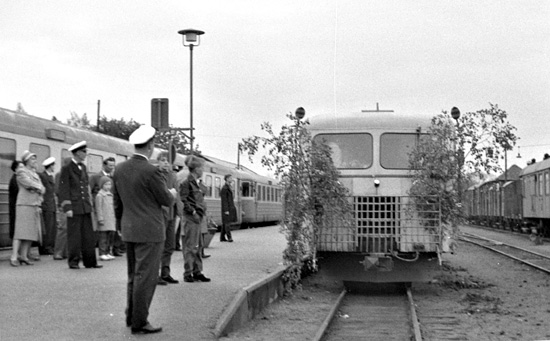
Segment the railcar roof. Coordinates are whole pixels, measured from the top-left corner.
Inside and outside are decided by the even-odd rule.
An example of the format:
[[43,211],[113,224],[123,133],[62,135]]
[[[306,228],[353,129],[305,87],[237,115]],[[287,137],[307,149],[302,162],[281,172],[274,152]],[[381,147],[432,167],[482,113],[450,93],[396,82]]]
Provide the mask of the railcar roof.
[[388,130],[415,129],[419,126],[425,128],[429,127],[432,116],[423,114],[407,114],[391,112],[377,111],[367,112],[358,112],[329,115],[312,116],[310,127],[311,130],[354,130],[363,131],[369,129],[386,129]]
[[103,134],[67,125],[60,122],[45,119],[27,114],[20,113],[4,108],[0,108],[0,123],[2,130],[19,135],[27,136],[44,139],[47,139],[46,134],[46,129],[53,129],[65,132],[65,143],[70,145],[80,141],[85,140],[90,148],[95,149],[109,151],[116,153],[132,154],[134,150],[133,146],[128,141]]
[[548,159],[529,165],[523,169],[520,175],[520,177],[545,170],[550,168],[550,159]]

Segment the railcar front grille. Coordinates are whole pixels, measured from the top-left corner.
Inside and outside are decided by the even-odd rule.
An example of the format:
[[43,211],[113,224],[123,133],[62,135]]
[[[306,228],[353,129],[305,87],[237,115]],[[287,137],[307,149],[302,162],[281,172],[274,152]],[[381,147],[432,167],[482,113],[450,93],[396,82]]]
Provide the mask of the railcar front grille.
[[440,202],[436,197],[423,198],[404,196],[355,196],[349,198],[353,208],[353,217],[350,217],[351,221],[345,222],[326,220],[318,235],[318,251],[336,251],[357,252],[373,254],[392,254],[396,252],[435,252],[441,240]]
[[357,231],[357,248],[359,252],[380,253],[388,253],[394,251],[400,232],[400,221],[401,215],[400,208],[401,200],[397,197],[354,197],[354,208]]

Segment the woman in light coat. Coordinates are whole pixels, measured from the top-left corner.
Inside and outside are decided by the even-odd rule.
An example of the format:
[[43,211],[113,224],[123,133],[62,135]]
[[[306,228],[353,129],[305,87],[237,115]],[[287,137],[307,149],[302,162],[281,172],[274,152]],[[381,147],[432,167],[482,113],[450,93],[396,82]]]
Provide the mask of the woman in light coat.
[[[45,189],[36,171],[37,163],[37,158],[35,154],[25,150],[21,158],[24,167],[19,167],[16,172],[16,177],[19,188],[16,204],[16,215],[15,228],[10,263],[13,267],[22,264],[33,265],[27,257],[29,249],[33,241],[37,241],[41,243],[42,239],[41,222],[41,214],[40,207],[43,200],[43,196]],[[22,255],[18,258],[18,254]]]

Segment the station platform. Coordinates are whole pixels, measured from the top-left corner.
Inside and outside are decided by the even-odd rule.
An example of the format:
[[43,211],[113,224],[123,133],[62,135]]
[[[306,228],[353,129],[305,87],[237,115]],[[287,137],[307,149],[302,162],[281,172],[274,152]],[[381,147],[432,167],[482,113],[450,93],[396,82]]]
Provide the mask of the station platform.
[[9,250],[0,251],[0,340],[131,340],[145,337],[149,340],[215,340],[214,329],[219,318],[240,289],[267,276],[283,267],[282,253],[286,246],[286,241],[278,225],[251,229],[232,231],[234,243],[220,242],[217,232],[205,253],[212,255],[203,261],[205,275],[213,280],[208,283],[183,283],[183,257],[181,251],[173,253],[171,266],[172,276],[181,283],[157,287],[150,310],[149,320],[153,326],[162,326],[163,333],[148,335],[133,335],[125,323],[127,266],[125,257],[119,257],[111,261],[100,261],[102,269],[69,269],[66,260],[56,261],[50,256],[44,256],[33,266],[20,266],[16,268],[9,266]]
[[[508,244],[547,256],[550,256],[550,243],[546,242],[540,245],[536,245],[530,238],[530,234],[511,233],[508,231],[483,227],[478,227],[466,225],[460,225],[460,231],[464,233],[469,233],[481,236],[493,240]],[[459,250],[456,252],[460,252],[460,248]]]

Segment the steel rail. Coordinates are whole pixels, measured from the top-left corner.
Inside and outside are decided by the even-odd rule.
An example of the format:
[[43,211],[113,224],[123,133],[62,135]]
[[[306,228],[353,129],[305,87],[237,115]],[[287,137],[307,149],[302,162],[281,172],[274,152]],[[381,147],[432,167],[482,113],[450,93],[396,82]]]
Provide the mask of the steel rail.
[[475,238],[483,240],[487,242],[491,242],[495,245],[500,245],[515,249],[530,254],[549,260],[550,260],[550,257],[525,249],[515,246],[483,237],[467,233],[464,233],[463,236],[459,237],[459,240],[465,241],[474,244],[505,256],[509,258],[513,259],[519,262],[530,266],[546,273],[550,274],[550,269],[544,268],[538,265],[517,257],[504,252],[500,250],[494,248],[488,245],[487,246],[467,238]]

